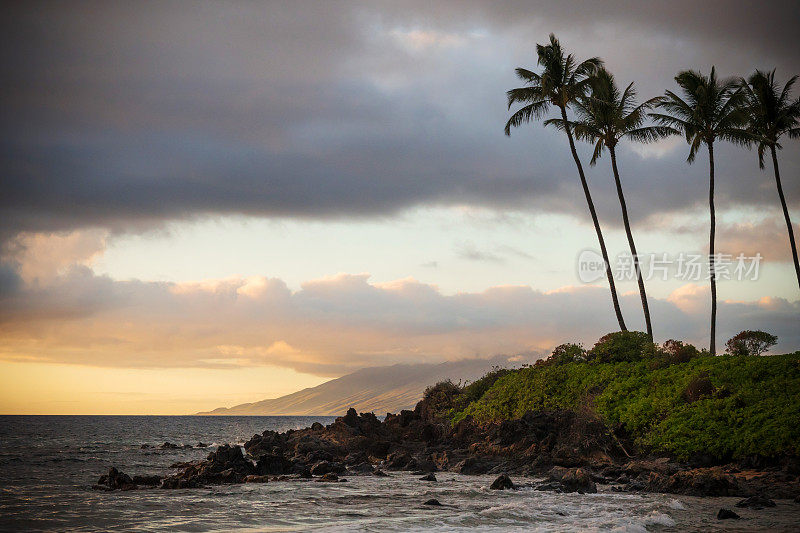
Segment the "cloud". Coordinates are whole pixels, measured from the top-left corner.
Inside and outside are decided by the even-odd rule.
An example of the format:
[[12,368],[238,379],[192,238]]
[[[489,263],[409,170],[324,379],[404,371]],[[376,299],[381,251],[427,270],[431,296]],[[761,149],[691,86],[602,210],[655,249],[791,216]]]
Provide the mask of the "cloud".
[[[635,79],[644,97],[661,93],[681,67],[708,70],[713,63],[726,75],[776,66],[785,78],[800,64],[800,54],[789,36],[800,21],[793,3],[775,3],[766,11],[744,1],[724,4],[685,2],[629,8],[628,3],[525,5],[488,2],[346,3],[263,5],[210,5],[188,12],[182,4],[152,4],[146,9],[123,2],[85,3],[80,9],[56,3],[17,3],[4,12],[0,128],[0,239],[8,240],[20,232],[49,232],[94,227],[116,231],[139,231],[172,220],[219,214],[304,218],[381,217],[422,204],[476,205],[503,210],[523,209],[587,217],[564,138],[539,126],[520,129],[508,140],[500,131],[508,115],[503,92],[516,84],[513,67],[535,64],[533,46],[554,30],[578,56],[602,55],[623,82]],[[707,178],[702,156],[694,166],[685,165],[686,146],[670,142],[644,149],[620,146],[619,161],[632,216],[637,220],[702,206]],[[775,205],[770,173],[758,170],[755,154],[721,144],[717,160],[719,207]],[[598,208],[606,224],[621,224],[607,160],[588,172]],[[784,149],[780,159],[786,175],[795,175],[800,167],[798,150]],[[789,180],[784,187],[793,208],[800,202],[800,183]]]
[[[442,294],[436,287],[408,278],[386,283],[370,283],[368,274],[343,274],[305,282],[299,290],[291,291],[282,280],[260,276],[173,283],[118,281],[94,274],[85,266],[73,265],[45,283],[18,282],[0,291],[0,360],[35,361],[129,368],[248,368],[271,364],[319,375],[338,375],[361,367],[403,362],[429,362],[547,350],[565,341],[579,341],[590,345],[603,334],[616,329],[607,289],[592,286],[570,287],[544,293],[525,286],[501,286],[474,293]],[[769,297],[756,302],[721,302],[719,312],[719,342],[744,329],[765,329],[780,336],[779,350],[794,350],[800,345],[796,324],[800,303]],[[706,345],[707,288],[690,286],[676,290],[667,300],[651,299],[651,309],[658,339],[679,338]],[[638,296],[633,293],[621,297],[625,309],[636,310]]]

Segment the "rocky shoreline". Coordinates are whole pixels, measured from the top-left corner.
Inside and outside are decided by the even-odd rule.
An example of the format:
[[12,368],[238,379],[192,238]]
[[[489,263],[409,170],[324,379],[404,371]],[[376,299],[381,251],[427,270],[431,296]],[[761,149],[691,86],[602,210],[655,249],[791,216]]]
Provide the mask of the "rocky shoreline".
[[516,481],[540,490],[587,493],[596,492],[599,484],[620,492],[655,492],[699,496],[733,496],[742,498],[741,506],[755,508],[774,506],[773,499],[797,499],[800,495],[800,461],[795,456],[769,461],[753,459],[736,463],[714,464],[709,458],[700,458],[705,464],[679,462],[667,457],[655,457],[637,453],[632,443],[626,443],[612,433],[600,422],[569,411],[529,412],[519,419],[480,425],[467,418],[453,426],[430,413],[423,399],[414,409],[388,415],[382,422],[372,413],[357,413],[353,409],[327,426],[317,423],[308,428],[283,432],[266,431],[249,439],[243,447],[224,445],[209,453],[207,459],[171,465],[172,472],[162,476],[130,476],[113,468],[93,486],[99,490],[130,490],[139,488],[186,489],[218,484],[288,481],[343,482],[353,476],[387,476],[390,471],[410,471],[420,476],[422,481],[435,482],[435,472],[446,471],[467,474],[498,474],[492,489],[512,489],[517,486],[510,476],[537,479]]

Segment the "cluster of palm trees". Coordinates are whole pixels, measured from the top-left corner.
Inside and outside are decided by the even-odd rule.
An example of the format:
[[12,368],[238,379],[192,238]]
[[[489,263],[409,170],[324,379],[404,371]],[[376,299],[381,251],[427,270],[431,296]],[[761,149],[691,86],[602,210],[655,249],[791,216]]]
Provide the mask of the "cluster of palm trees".
[[781,137],[800,138],[800,99],[791,100],[791,89],[798,76],[793,77],[781,88],[775,79],[775,72],[756,71],[748,78],[718,80],[714,66],[708,76],[692,70],[682,71],[675,78],[683,96],[667,90],[664,95],[637,104],[633,82],[620,92],[612,74],[604,68],[602,60],[597,57],[578,62],[572,54],[565,54],[558,40],[551,33],[549,43],[536,46],[540,73],[517,67],[516,74],[526,85],[507,92],[509,110],[516,103],[524,104],[507,121],[504,132],[510,136],[512,128],[545,117],[552,107],[557,108],[559,115],[544,121],[544,126],[553,126],[566,133],[600,246],[619,329],[627,331],[621,311],[605,243],[581,161],[575,147],[575,138],[595,144],[590,164],[594,165],[607,148],[609,154],[625,230],[633,261],[648,335],[653,338],[652,328],[647,296],[628,215],[615,152],[618,141],[652,142],[671,135],[683,135],[690,146],[688,162],[692,163],[704,144],[709,154],[709,268],[711,291],[710,352],[715,355],[716,313],[714,170],[714,147],[716,141],[726,141],[745,146],[757,145],[760,168],[764,169],[764,154],[768,149],[772,157],[775,179],[787,226],[797,278],[800,287],[800,266],[791,222],[781,184],[777,155]]

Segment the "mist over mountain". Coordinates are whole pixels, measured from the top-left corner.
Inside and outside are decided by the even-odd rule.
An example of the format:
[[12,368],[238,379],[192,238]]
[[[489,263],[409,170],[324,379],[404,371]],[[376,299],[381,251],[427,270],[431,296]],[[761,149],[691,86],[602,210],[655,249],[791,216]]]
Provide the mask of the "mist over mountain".
[[364,368],[350,374],[331,380],[320,385],[277,398],[242,404],[227,408],[221,407],[211,411],[196,413],[200,415],[343,415],[351,406],[360,412],[373,412],[381,414],[413,408],[421,398],[425,388],[439,381],[450,379],[456,382],[472,381],[482,376],[494,366],[513,367],[534,359],[531,355],[523,357],[498,356],[488,359],[468,359],[438,364],[398,364],[390,366]]

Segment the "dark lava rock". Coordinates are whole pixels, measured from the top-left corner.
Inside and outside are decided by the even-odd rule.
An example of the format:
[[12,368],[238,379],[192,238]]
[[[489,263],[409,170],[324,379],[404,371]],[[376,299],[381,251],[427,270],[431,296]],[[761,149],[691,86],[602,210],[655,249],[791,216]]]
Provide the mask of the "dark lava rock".
[[377,477],[388,477],[389,475],[383,471],[379,469],[375,469],[372,474]]
[[516,488],[509,476],[505,474],[501,474],[490,486],[490,490],[499,490],[514,489]]
[[418,478],[423,481],[427,481],[436,482],[437,480],[436,476],[432,473],[429,473],[425,476]]
[[202,442],[197,442],[199,443],[195,446],[198,448],[207,448],[208,446],[209,445]]
[[259,457],[255,467],[260,475],[279,475],[291,473],[293,470],[293,463],[282,455],[276,454],[264,454]]
[[430,499],[424,502],[424,505],[431,506],[442,506],[442,505],[437,499],[433,498]]
[[488,458],[478,457],[468,457],[455,465],[452,469],[458,473],[470,475],[481,474],[486,474],[496,465],[495,462]]
[[360,474],[373,474],[375,470],[371,464],[367,462],[362,462],[362,463],[354,465],[349,468],[349,471]]
[[244,477],[244,483],[268,483],[268,476],[262,475],[255,475],[251,474]]
[[339,480],[338,475],[332,472],[328,472],[321,477],[316,480],[316,481],[321,482],[338,482]]
[[108,474],[101,476],[96,484],[93,488],[101,490],[132,490],[137,488],[131,477],[113,467],[111,467]]
[[305,479],[309,479],[313,477],[309,468],[300,465],[296,465],[295,467],[295,471],[299,478]]
[[396,452],[391,454],[387,457],[385,467],[390,470],[401,470],[406,469],[411,461],[412,461],[412,457],[406,452]]
[[775,507],[776,505],[774,501],[765,497],[756,495],[741,500],[735,504],[736,507],[741,508],[751,508],[755,510],[762,509],[766,507]]
[[132,478],[132,482],[137,485],[151,486],[158,486],[161,482],[161,477],[157,475],[133,475]]
[[162,449],[179,449],[180,447],[179,445],[172,443],[168,442],[164,442],[160,447]]
[[180,472],[168,477],[163,480],[161,487],[167,489],[196,488],[208,483],[242,483],[246,476],[257,473],[254,464],[244,457],[241,450],[238,446],[231,446],[226,444],[217,448],[214,452],[209,453],[206,460],[190,464]]
[[311,429],[314,431],[323,431],[325,428],[325,426],[319,422],[315,422],[311,425]]
[[717,515],[717,519],[721,520],[726,519],[738,519],[741,517],[733,511],[725,508],[721,508]]
[[589,493],[597,493],[596,485],[587,471],[582,468],[574,468],[554,467],[549,474],[549,480],[559,482],[561,490],[568,493],[574,492]]
[[651,472],[647,484],[650,491],[661,492],[699,496],[734,496],[739,494],[739,488],[735,479],[717,467],[712,468],[701,468],[676,472],[670,476]]
[[321,476],[327,473],[331,473],[340,474],[345,472],[346,468],[340,463],[331,462],[327,461],[320,461],[311,467],[311,473],[316,476]]

